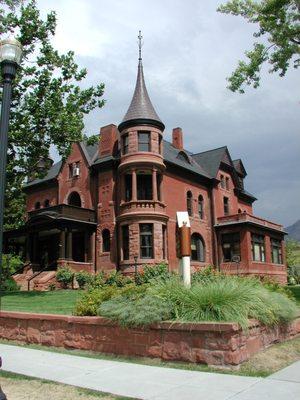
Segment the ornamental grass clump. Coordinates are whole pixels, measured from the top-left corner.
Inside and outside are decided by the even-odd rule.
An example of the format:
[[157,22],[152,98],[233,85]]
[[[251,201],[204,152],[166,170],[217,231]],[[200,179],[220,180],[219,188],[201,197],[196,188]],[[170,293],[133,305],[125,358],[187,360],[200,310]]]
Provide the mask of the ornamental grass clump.
[[208,280],[206,282],[196,283],[189,289],[184,287],[178,279],[174,278],[166,282],[159,283],[151,289],[153,295],[158,297],[168,302],[172,305],[172,310],[173,318],[177,320],[193,322],[204,321],[211,321],[238,322],[242,328],[247,329],[249,319],[254,318],[266,325],[273,325],[283,322],[287,322],[293,319],[297,313],[297,305],[283,294],[276,292],[272,292],[261,285],[256,279],[227,276],[222,276],[218,279]]

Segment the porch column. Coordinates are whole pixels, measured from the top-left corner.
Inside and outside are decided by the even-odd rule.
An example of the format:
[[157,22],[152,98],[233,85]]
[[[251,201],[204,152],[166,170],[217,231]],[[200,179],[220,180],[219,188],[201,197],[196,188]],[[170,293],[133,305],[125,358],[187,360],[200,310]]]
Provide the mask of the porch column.
[[67,259],[72,260],[72,230],[69,230],[67,234]]
[[31,235],[29,232],[26,237],[26,251],[25,260],[26,264],[30,262],[31,261],[30,258],[31,242]]
[[89,250],[90,243],[90,239],[89,241],[90,236],[90,232],[85,231],[84,234],[84,261],[87,262],[85,263],[90,262],[90,248]]
[[34,233],[33,236],[33,244],[32,259],[33,263],[37,263],[38,262],[37,257],[38,238],[38,233]]
[[136,201],[137,199],[137,183],[136,170],[132,170],[132,201]]
[[157,171],[158,170],[154,169],[152,171],[152,187],[153,195],[152,193],[153,201],[157,201],[158,200],[157,185]]
[[65,230],[61,230],[63,231],[60,231],[60,235],[59,250],[59,259],[65,259],[66,255],[66,234]]
[[95,264],[95,239],[96,235],[95,232],[90,232],[89,237],[89,262],[91,262],[94,266]]

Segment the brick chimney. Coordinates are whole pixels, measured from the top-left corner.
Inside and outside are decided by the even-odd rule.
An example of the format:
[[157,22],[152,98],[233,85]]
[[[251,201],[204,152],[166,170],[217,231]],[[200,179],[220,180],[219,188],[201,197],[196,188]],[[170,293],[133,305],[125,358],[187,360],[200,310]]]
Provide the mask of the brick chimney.
[[113,124],[111,124],[100,128],[99,154],[99,157],[104,157],[109,155],[113,155],[116,151],[117,142],[118,138],[118,133],[117,126]]
[[174,128],[172,132],[172,142],[173,146],[180,150],[184,149],[183,148],[183,136],[182,129],[179,127],[175,128]]

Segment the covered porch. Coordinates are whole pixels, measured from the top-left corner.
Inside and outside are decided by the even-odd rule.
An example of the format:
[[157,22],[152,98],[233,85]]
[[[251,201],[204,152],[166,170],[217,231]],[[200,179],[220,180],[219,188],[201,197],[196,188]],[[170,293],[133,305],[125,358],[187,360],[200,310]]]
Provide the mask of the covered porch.
[[86,209],[68,205],[59,205],[43,209],[35,210],[29,213],[29,217],[25,225],[19,229],[5,232],[4,248],[4,252],[21,255],[26,264],[30,264],[33,272],[44,270],[55,270],[60,266],[67,265],[75,270],[86,270],[93,273],[95,262],[95,245],[96,219],[94,210]]

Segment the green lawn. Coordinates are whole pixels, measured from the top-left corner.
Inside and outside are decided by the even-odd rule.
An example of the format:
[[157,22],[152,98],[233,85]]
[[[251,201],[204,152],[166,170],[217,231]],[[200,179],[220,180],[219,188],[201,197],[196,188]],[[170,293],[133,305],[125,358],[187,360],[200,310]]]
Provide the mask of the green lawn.
[[297,302],[300,303],[300,285],[296,285],[292,286],[288,286],[288,288],[293,294],[296,299]]
[[33,292],[35,291],[27,292],[7,292],[1,296],[1,309],[4,311],[14,311],[38,313],[47,313],[54,314],[71,315],[76,301],[81,295],[84,292],[80,290],[56,290],[58,291],[46,292]]

